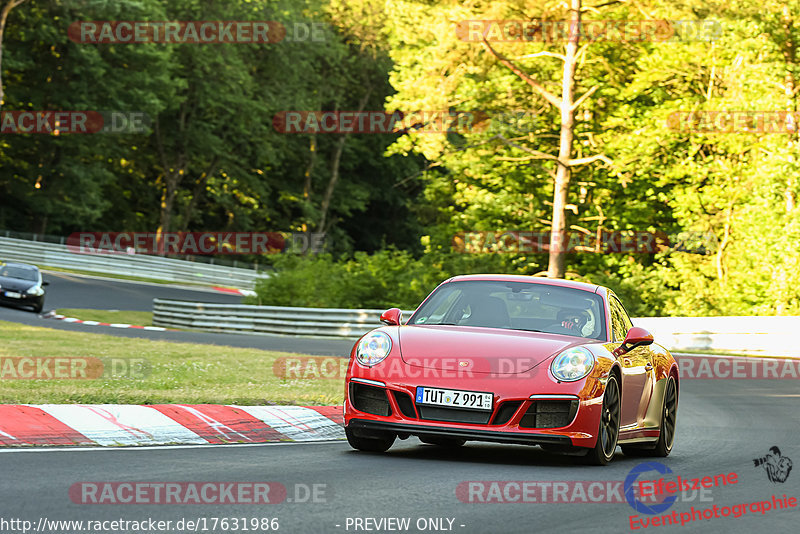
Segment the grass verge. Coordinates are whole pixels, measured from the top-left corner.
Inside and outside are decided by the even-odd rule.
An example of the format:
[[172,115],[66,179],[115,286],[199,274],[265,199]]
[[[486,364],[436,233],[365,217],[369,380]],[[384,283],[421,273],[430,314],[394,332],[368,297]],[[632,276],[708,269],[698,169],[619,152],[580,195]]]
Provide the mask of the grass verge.
[[60,309],[56,312],[67,317],[71,317],[86,321],[95,321],[109,323],[115,323],[128,324],[142,326],[152,326],[153,312],[139,311],[101,310],[91,309]]
[[[40,270],[63,273],[115,279],[139,282],[144,282],[165,285],[175,285],[176,282],[166,280],[128,275],[124,275],[112,273],[107,273],[85,270],[60,268],[39,264]],[[178,285],[205,287],[209,287],[213,284],[199,282],[182,282]]]
[[[273,374],[273,365],[279,357],[297,357],[301,355],[262,350],[113,337],[105,335],[55,330],[0,321],[0,403],[12,404],[71,403],[117,403],[121,404],[198,403],[254,405],[276,404],[291,405],[339,405],[344,400],[342,379],[282,379]],[[39,362],[47,358],[101,358],[106,363],[105,371],[113,376],[93,379],[14,379],[20,368],[20,358],[35,358]],[[135,372],[112,372],[112,358],[120,370],[140,359],[144,360],[145,376]]]

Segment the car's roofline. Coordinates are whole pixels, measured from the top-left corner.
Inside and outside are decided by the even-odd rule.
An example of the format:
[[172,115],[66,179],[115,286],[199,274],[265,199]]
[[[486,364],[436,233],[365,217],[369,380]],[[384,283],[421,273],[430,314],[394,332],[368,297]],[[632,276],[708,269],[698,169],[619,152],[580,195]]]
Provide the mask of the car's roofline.
[[4,263],[0,263],[1,266],[17,267],[28,268],[32,270],[39,271],[38,267],[34,265],[21,263],[11,262],[2,262]]
[[612,339],[609,303],[609,294],[611,290],[603,286],[570,280],[546,278],[538,276],[502,274],[472,274],[470,275],[457,275],[444,281],[433,291],[429,294],[411,314],[409,321],[413,318],[425,302],[443,285],[454,282],[475,281],[523,282],[534,284],[544,285],[575,289],[596,294],[602,299],[606,334],[606,339],[600,342],[608,342]]
[[563,279],[556,279],[525,275],[495,274],[475,274],[471,275],[459,275],[451,278],[446,282],[467,281],[480,281],[521,282],[562,287],[582,290],[593,293],[597,293],[605,296],[605,288],[599,285]]

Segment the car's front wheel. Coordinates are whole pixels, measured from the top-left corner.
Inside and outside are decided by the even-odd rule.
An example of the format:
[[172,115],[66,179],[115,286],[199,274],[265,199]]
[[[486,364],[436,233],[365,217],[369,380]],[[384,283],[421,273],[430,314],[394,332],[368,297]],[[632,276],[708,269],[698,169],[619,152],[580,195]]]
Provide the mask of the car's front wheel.
[[618,382],[614,375],[610,375],[606,383],[601,412],[597,442],[594,448],[589,450],[586,457],[587,462],[594,465],[606,465],[611,461],[616,450],[619,434],[620,412],[620,394]]
[[362,434],[360,431],[357,435],[351,428],[346,427],[345,432],[348,443],[355,449],[367,452],[385,452],[392,446],[397,436],[391,433],[378,433]]
[[659,438],[654,447],[647,448],[643,448],[632,446],[622,446],[623,453],[629,456],[636,456],[665,457],[669,455],[673,447],[677,415],[677,408],[678,396],[677,387],[673,376],[669,376],[666,384],[662,409],[662,417]]

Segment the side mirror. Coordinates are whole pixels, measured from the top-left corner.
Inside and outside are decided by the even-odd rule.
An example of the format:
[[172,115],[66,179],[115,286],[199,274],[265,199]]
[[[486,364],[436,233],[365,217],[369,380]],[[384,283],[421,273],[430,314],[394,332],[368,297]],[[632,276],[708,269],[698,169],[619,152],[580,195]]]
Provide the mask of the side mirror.
[[627,333],[624,341],[618,348],[614,350],[614,355],[617,356],[624,354],[639,346],[645,346],[653,343],[654,339],[650,332],[640,327],[632,327]]
[[380,319],[381,322],[387,325],[400,325],[402,317],[402,311],[398,308],[392,308],[387,310],[381,314]]

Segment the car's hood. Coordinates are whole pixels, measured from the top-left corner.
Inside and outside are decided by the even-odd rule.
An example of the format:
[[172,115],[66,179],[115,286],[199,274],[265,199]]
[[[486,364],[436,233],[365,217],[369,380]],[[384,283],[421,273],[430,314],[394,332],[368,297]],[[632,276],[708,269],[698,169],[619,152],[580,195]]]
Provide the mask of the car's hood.
[[22,292],[26,291],[31,288],[37,284],[36,282],[13,278],[0,277],[0,287],[3,290]]
[[401,357],[406,364],[420,367],[452,371],[466,371],[497,374],[515,374],[528,371],[569,347],[595,342],[592,340],[563,335],[489,328],[454,326],[414,325],[397,328]]

